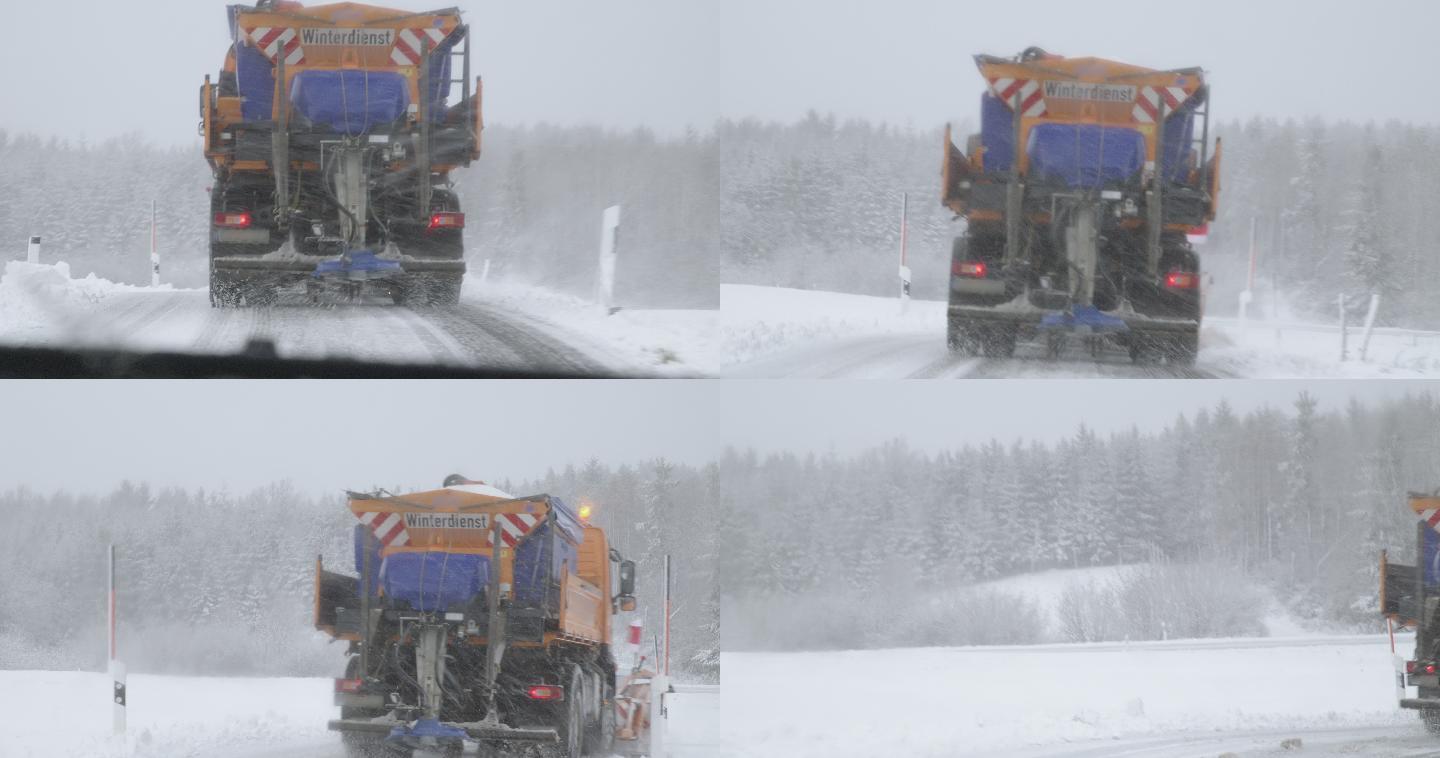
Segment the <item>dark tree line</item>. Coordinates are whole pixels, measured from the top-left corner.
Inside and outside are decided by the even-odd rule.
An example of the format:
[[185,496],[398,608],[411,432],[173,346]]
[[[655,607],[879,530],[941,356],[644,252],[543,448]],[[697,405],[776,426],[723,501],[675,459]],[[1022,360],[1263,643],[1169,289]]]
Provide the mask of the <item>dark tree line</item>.
[[[315,497],[284,483],[240,493],[162,488],[126,483],[101,496],[43,493],[22,489],[0,492],[0,508],[8,524],[0,543],[0,668],[100,668],[105,656],[106,544],[117,544],[121,654],[133,670],[228,674],[334,675],[343,665],[343,648],[312,629],[313,563],[318,554],[331,569],[354,574],[352,531],[355,522],[342,495]],[[718,492],[714,469],[697,470],[658,460],[634,466],[607,467],[594,462],[534,481],[501,485],[515,494],[550,493],[577,505],[582,498],[594,503],[596,523],[606,527],[613,546],[639,562],[639,598],[648,638],[660,628],[660,563],[665,552],[675,556],[672,671],[691,678],[718,680],[719,606],[715,529],[709,522]]]
[[[452,174],[467,217],[467,257],[475,274],[490,259],[492,275],[506,275],[550,288],[587,296],[593,293],[604,207],[619,203],[623,208],[621,247],[616,277],[616,302],[620,305],[659,307],[716,307],[718,303],[716,151],[713,137],[694,133],[663,139],[643,130],[622,133],[590,127],[490,127],[484,132],[484,154],[479,161]],[[123,283],[149,284],[150,201],[157,200],[157,238],[162,260],[162,280],[186,287],[206,286],[210,171],[198,147],[158,147],[133,134],[94,144],[0,132],[0,259],[23,259],[29,235],[42,235],[44,262],[64,260],[76,276],[91,274]]]
[[1237,414],[1226,404],[1178,418],[1159,433],[1130,431],[1102,437],[1083,426],[1060,442],[1000,441],[932,454],[913,450],[898,440],[851,457],[728,452],[719,465],[728,505],[722,523],[724,591],[744,608],[757,599],[843,597],[851,608],[930,596],[984,580],[1045,569],[1147,562],[1230,566],[1282,591],[1297,615],[1355,624],[1375,622],[1379,549],[1408,561],[1413,555],[1414,520],[1405,503],[1406,491],[1440,488],[1440,400],[1426,392],[1371,406],[1353,405],[1342,412],[1320,413],[1311,397],[1301,394],[1292,407]]
[[[1440,126],[1256,119],[1212,124],[1212,132],[1223,141],[1219,215],[1202,250],[1205,268],[1216,275],[1211,298],[1213,312],[1230,313],[1245,282],[1252,219],[1257,233],[1257,303],[1273,291],[1302,316],[1334,318],[1337,295],[1345,293],[1357,310],[1371,292],[1383,296],[1379,319],[1387,324],[1440,327],[1440,245],[1429,224],[1440,210]],[[964,229],[938,203],[942,129],[918,129],[812,114],[795,123],[723,122],[718,127],[724,189],[721,258],[725,281],[889,295],[896,287],[901,193],[910,196],[909,255],[915,297],[944,299],[950,239]],[[959,145],[975,126],[960,122],[953,130]]]

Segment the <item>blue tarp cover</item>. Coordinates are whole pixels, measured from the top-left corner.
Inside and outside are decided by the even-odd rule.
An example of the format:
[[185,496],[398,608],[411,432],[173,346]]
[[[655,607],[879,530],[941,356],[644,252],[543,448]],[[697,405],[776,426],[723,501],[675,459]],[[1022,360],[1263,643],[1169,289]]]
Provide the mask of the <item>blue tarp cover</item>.
[[242,119],[246,121],[263,121],[272,119],[272,107],[275,85],[273,65],[265,55],[252,46],[235,44],[237,89],[242,98],[241,107]]
[[984,169],[986,173],[1009,172],[1013,158],[1013,134],[1014,126],[1013,117],[1009,108],[996,97],[988,92],[982,96],[982,119],[981,142],[984,149]]
[[297,114],[315,123],[328,125],[337,132],[348,134],[367,133],[374,127],[388,125],[404,115],[409,104],[407,79],[398,72],[357,71],[353,70],[332,71],[310,70],[297,73],[292,80],[290,97]]
[[1030,176],[1045,180],[1059,180],[1072,187],[1098,187],[1105,183],[1126,182],[1137,179],[1145,163],[1145,138],[1136,130],[1122,127],[1049,123],[1031,128],[1026,148],[1030,163]]
[[381,574],[381,581],[386,595],[394,601],[404,601],[417,610],[442,611],[463,605],[481,593],[488,581],[489,558],[485,555],[437,552],[415,552],[395,553],[385,558]]

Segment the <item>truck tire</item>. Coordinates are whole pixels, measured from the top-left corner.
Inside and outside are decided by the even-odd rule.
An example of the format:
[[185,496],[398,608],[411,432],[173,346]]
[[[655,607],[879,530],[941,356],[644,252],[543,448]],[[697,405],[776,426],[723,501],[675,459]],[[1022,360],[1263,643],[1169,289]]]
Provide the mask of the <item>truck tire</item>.
[[586,727],[584,743],[584,751],[587,755],[598,756],[609,755],[613,747],[615,728],[614,685],[605,685],[602,690],[600,703],[596,704],[599,709],[597,720]]
[[432,306],[454,306],[459,303],[463,282],[463,274],[445,274],[436,276],[425,284],[425,304]]
[[1197,359],[1199,337],[1198,333],[1185,332],[1170,339],[1167,358],[1171,364],[1186,367],[1193,367]]
[[955,316],[948,316],[947,321],[947,347],[953,353],[976,355],[980,354],[980,342],[977,331],[978,327],[972,323]]
[[584,678],[579,666],[573,665],[569,669],[568,686],[566,693],[567,698],[559,727],[560,736],[559,755],[563,758],[583,758],[584,754],[585,711]]
[[1016,327],[1012,324],[992,324],[984,326],[979,333],[982,354],[987,358],[1012,358],[1016,349],[1018,336]]
[[[347,758],[388,758],[394,755],[385,741],[384,735],[342,732],[341,741]],[[364,719],[373,718],[384,714],[383,710],[373,709],[341,707],[341,719]],[[352,656],[346,665],[346,678],[355,678],[359,676],[359,656]]]
[[209,274],[209,295],[212,308],[230,308],[239,307],[241,300],[241,293],[238,284],[224,274],[215,271],[212,264]]

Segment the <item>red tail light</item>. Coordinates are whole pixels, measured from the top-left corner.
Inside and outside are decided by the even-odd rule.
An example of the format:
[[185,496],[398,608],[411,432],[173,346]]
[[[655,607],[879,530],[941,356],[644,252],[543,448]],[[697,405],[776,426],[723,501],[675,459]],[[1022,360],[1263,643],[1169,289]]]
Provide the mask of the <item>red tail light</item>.
[[335,692],[340,693],[351,693],[358,692],[361,688],[363,679],[335,679]]
[[429,227],[430,230],[441,229],[463,229],[465,225],[465,214],[453,212],[433,213],[430,218]]
[[240,229],[249,228],[252,224],[252,215],[247,211],[234,211],[228,212],[215,213],[213,221],[215,226],[223,228]]
[[1405,670],[1407,674],[1411,674],[1415,673],[1416,661],[1406,661],[1405,666]]
[[1432,674],[1436,673],[1437,668],[1435,664],[1432,663],[1425,666],[1425,674]]
[[1191,272],[1177,271],[1172,271],[1165,276],[1165,287],[1175,289],[1195,289],[1199,284],[1199,275]]
[[529,698],[533,700],[548,701],[560,701],[564,699],[564,691],[563,687],[552,685],[533,685],[527,688],[526,693]]
[[981,261],[954,261],[952,264],[952,275],[970,278],[985,278],[987,274],[987,265]]

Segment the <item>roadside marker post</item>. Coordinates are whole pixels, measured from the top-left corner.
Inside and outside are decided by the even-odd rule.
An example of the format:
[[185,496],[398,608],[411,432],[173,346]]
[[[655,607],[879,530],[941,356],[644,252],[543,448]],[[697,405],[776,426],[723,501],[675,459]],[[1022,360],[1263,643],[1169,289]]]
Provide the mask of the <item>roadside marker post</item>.
[[911,284],[911,272],[907,262],[908,228],[908,193],[902,193],[900,220],[900,254],[899,269],[901,313],[906,312],[910,300]]
[[116,627],[117,619],[115,562],[115,547],[112,543],[108,549],[108,650],[109,672],[113,684],[112,699],[113,729],[115,734],[123,734],[126,730],[126,711],[127,703],[126,680],[126,670],[124,664],[117,658],[117,638]]
[[602,235],[596,289],[596,300],[608,315],[614,312],[613,299],[621,209],[618,204],[605,209],[602,220]]

